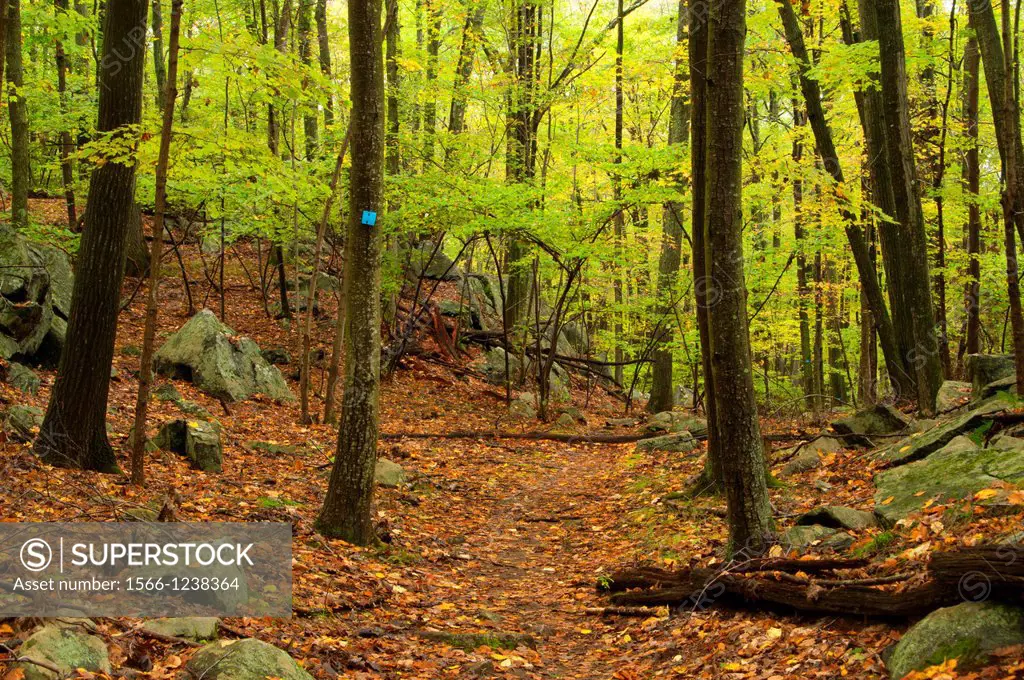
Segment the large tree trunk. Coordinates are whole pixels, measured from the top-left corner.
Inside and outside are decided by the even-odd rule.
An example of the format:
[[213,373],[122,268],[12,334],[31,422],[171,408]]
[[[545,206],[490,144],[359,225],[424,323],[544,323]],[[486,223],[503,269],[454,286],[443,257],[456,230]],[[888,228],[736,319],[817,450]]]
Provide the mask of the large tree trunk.
[[[123,275],[126,234],[130,213],[134,208],[135,164],[112,159],[94,169],[90,183],[85,228],[81,239],[66,340],[49,405],[34,449],[47,463],[110,472],[117,471],[117,462],[107,437],[105,423],[110,375]],[[122,45],[146,33],[147,0],[107,0],[103,37],[103,57],[99,63],[99,96],[98,131],[104,133],[125,130],[126,135],[141,119],[143,74],[146,52],[135,49],[128,59],[120,59],[115,52]]]
[[[681,261],[683,204],[679,201],[669,201],[663,208],[662,238],[659,266],[657,294],[659,298],[655,320],[656,346],[652,354],[652,387],[647,409],[653,413],[670,410],[674,407],[673,356],[671,348],[675,320],[673,316],[675,288]],[[670,109],[668,145],[680,145],[685,143],[688,135],[689,109],[684,90],[687,75],[681,51],[688,38],[688,32],[686,0],[680,0],[678,4],[677,35],[677,57],[675,63],[674,84]],[[677,184],[680,194],[685,189],[681,180]]]
[[[622,204],[622,182],[621,173],[615,170],[612,177],[613,191],[613,200],[616,210],[613,220],[613,230],[615,254],[615,261],[612,285],[614,305],[614,339],[615,343],[614,356],[615,364],[614,377],[617,383],[623,383],[623,347],[625,340],[623,336],[624,298],[623,292],[626,270],[623,265],[623,249],[625,237],[625,208]],[[614,84],[615,96],[614,145],[616,152],[613,163],[618,167],[622,162],[624,98],[623,89],[623,60],[624,38],[623,0],[617,0],[616,52]],[[631,394],[627,398],[627,406],[630,402]]]
[[[899,226],[888,220],[878,220],[878,232],[887,283],[889,303],[898,356],[897,371],[892,367],[890,358],[886,356],[887,370],[893,392],[900,398],[913,398],[917,394],[916,373],[906,359],[914,347],[913,324],[909,307],[905,300],[906,277],[907,269],[901,262],[901,234]],[[870,87],[856,93],[870,171],[873,202],[883,214],[895,218],[895,203],[889,166],[886,155],[882,97],[878,87]],[[861,38],[866,41],[878,40],[875,12],[867,0],[860,0],[858,4],[861,23]],[[882,345],[882,333],[879,327],[879,340]],[[850,35],[846,40],[852,43],[854,39]],[[878,73],[871,73],[876,79]]]
[[[511,57],[513,86],[508,96],[507,129],[506,180],[509,184],[531,183],[535,175],[536,143],[534,132],[534,117],[537,73],[540,50],[539,37],[540,7],[529,0],[514,0],[511,15]],[[503,323],[510,335],[514,334],[520,322],[524,320],[529,305],[530,277],[528,269],[521,261],[529,251],[517,238],[513,237],[508,241],[505,259],[508,285],[503,307]]]
[[935,398],[942,381],[942,370],[936,333],[931,293],[927,240],[911,136],[904,45],[898,0],[875,0],[874,5],[878,30],[883,116],[885,124],[885,144],[895,203],[895,215],[900,226],[899,261],[905,273],[904,303],[909,306],[913,331],[913,346],[905,356],[909,369],[915,371],[918,409],[928,415],[935,409]]
[[1013,88],[1013,69],[1007,69],[1006,64],[1011,63],[1012,52],[1008,13],[1004,13],[1004,36],[1001,40],[990,0],[976,0],[969,5],[971,26],[975,31],[983,63],[996,132],[997,144],[1003,167],[1003,206],[1005,253],[1007,262],[1006,279],[1016,362],[1018,393],[1024,393],[1024,314],[1021,309],[1018,278],[1015,231],[1024,235],[1024,152],[1022,148],[1019,115]]
[[326,497],[316,524],[321,533],[364,546],[376,540],[371,515],[374,485],[374,470],[377,457],[381,306],[380,301],[380,216],[376,226],[365,226],[361,220],[363,211],[381,212],[383,204],[384,106],[384,70],[380,20],[382,0],[366,0],[348,4],[352,106],[350,129],[352,144],[349,217],[344,278],[346,326],[346,380],[335,460]]
[[29,224],[28,203],[28,195],[31,176],[30,159],[30,134],[26,98],[23,90],[24,82],[24,72],[22,54],[22,45],[21,0],[9,0],[8,4],[5,47],[7,67],[8,97],[8,105],[11,130],[11,155],[12,173],[11,196],[11,223],[18,228],[24,228]]
[[963,87],[963,122],[968,139],[968,145],[963,156],[963,179],[968,201],[968,218],[966,228],[966,248],[969,260],[967,269],[968,281],[965,287],[964,303],[966,315],[965,354],[973,354],[981,352],[980,285],[981,216],[979,201],[980,173],[978,141],[978,121],[980,62],[980,54],[976,38],[970,37],[964,48]]
[[746,558],[764,553],[773,541],[773,527],[766,483],[767,470],[764,459],[753,384],[743,260],[742,170],[744,113],[743,90],[743,68],[746,27],[746,0],[727,0],[713,7],[708,36],[706,110],[707,133],[705,220],[708,288],[711,364],[715,395],[717,430],[727,504],[731,554]]
[[708,29],[706,4],[701,0],[688,0],[689,36],[688,54],[691,91],[691,176],[693,196],[691,218],[693,276],[696,312],[701,351],[701,367],[704,377],[704,401],[709,431],[708,443],[704,469],[693,491],[700,493],[720,491],[723,480],[722,460],[716,413],[714,379],[711,367],[711,346],[709,321],[707,263],[705,220],[706,202],[707,108],[706,104]]
[[[288,319],[292,318],[288,295],[287,276],[283,245],[275,239],[272,246],[271,256],[275,265],[278,279],[278,289],[280,304],[280,317]],[[274,34],[274,48],[282,54],[287,54],[287,40],[290,29],[290,19],[292,0],[285,0],[276,24]],[[280,157],[280,139],[281,123],[273,102],[268,107],[268,146],[274,157]]]

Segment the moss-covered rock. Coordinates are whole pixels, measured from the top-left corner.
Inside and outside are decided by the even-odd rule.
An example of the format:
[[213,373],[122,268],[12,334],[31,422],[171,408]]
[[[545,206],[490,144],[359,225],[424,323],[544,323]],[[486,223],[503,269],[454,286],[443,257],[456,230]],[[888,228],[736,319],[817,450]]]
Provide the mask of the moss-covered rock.
[[852,444],[868,446],[872,445],[870,437],[876,435],[885,435],[903,431],[910,426],[910,419],[893,407],[886,404],[877,404],[869,408],[859,411],[851,415],[833,422],[832,429],[839,434],[844,435],[843,439],[848,445]]
[[177,617],[175,618],[162,618],[146,621],[141,627],[146,631],[160,635],[170,636],[199,641],[217,639],[219,619],[215,617]]
[[707,434],[707,421],[687,412],[665,411],[654,414],[650,417],[644,427],[645,431],[652,433],[674,433],[686,431],[696,436],[702,436]]
[[27,442],[34,439],[43,421],[44,414],[41,408],[27,405],[13,405],[5,411],[3,421],[4,428],[14,440]]
[[1015,362],[1013,354],[970,354],[965,357],[965,372],[972,385],[973,391],[972,398],[977,401],[984,398],[983,395],[987,386],[998,381],[1015,376]]
[[220,322],[210,310],[202,310],[167,340],[155,355],[154,366],[158,373],[188,380],[207,393],[227,401],[241,401],[260,393],[276,401],[286,401],[295,399],[279,370],[264,359],[257,344],[248,338],[236,336],[233,330]]
[[9,364],[7,380],[10,385],[23,393],[33,395],[37,394],[41,384],[41,379],[36,373],[24,365],[14,362]]
[[796,522],[797,526],[804,526],[817,525],[837,529],[863,530],[877,525],[877,521],[873,513],[840,506],[824,506],[810,511],[798,518]]
[[407,478],[404,469],[399,465],[387,459],[381,458],[377,459],[374,474],[374,480],[377,485],[385,487],[396,487],[406,482]]
[[986,426],[992,414],[1013,408],[1012,404],[1000,397],[994,397],[980,404],[969,412],[962,414],[943,424],[938,425],[925,432],[907,437],[886,448],[880,449],[876,455],[883,462],[891,466],[901,465],[922,459],[943,448],[958,436],[972,433]]
[[312,680],[312,676],[284,651],[262,641],[251,639],[215,642],[204,647],[195,654],[185,667],[186,671],[194,678],[202,678],[206,680],[264,680],[268,678],[277,678],[281,680]]
[[[104,642],[100,637],[88,633],[83,627],[60,625],[46,625],[34,633],[24,642],[18,650],[19,655],[53,665],[61,670],[61,676],[67,676],[78,667],[91,672],[111,673],[108,651]],[[36,664],[21,663],[14,666],[24,671],[24,680],[54,680],[59,676],[52,671]]]
[[1002,647],[1024,644],[1024,612],[1021,608],[989,602],[979,603],[969,602],[936,610],[909,629],[893,650],[887,662],[890,677],[896,680],[913,671],[940,664],[949,659],[958,659],[957,670],[970,670],[985,664],[993,651]]
[[[506,352],[503,348],[497,347],[486,352],[482,371],[487,381],[493,384],[504,384],[506,372]],[[524,369],[518,356],[508,354],[508,374],[512,383],[517,383],[522,379]]]
[[207,472],[221,472],[223,463],[223,453],[221,441],[221,427],[216,422],[177,419],[167,422],[160,430],[153,442],[158,448],[176,453],[187,458],[195,469]]
[[638,452],[650,452],[659,451],[681,453],[689,452],[697,448],[697,442],[689,432],[681,432],[644,439],[637,442],[635,449]]
[[[888,522],[894,522],[921,508],[929,500],[944,503],[972,498],[975,493],[986,488],[1002,486],[1001,482],[1017,483],[1024,481],[1024,449],[1004,448],[991,448],[981,449],[968,447],[962,438],[953,442],[948,446],[922,460],[876,474],[875,513]],[[997,496],[978,503],[1001,502],[1001,498]]]
[[946,380],[941,385],[936,398],[936,409],[941,413],[957,408],[969,400],[972,394],[972,385],[968,382]]

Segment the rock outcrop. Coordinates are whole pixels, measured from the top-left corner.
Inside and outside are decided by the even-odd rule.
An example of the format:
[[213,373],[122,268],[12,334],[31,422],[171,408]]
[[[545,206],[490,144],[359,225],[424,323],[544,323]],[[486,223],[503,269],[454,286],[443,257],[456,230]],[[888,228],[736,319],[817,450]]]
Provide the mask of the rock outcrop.
[[267,362],[256,343],[248,338],[236,335],[233,330],[220,322],[210,310],[202,310],[168,339],[155,355],[154,366],[157,373],[190,381],[208,394],[230,402],[245,400],[257,394],[261,394],[275,401],[287,401],[295,399],[279,370]]

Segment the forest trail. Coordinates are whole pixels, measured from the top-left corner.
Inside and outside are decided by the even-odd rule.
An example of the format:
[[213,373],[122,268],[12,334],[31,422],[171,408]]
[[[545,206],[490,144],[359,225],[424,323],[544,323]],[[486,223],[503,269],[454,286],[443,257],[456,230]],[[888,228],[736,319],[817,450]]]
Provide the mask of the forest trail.
[[466,598],[458,607],[464,611],[501,612],[501,628],[530,635],[538,641],[541,677],[600,677],[610,670],[604,661],[592,662],[593,634],[583,608],[601,605],[594,590],[595,574],[607,558],[603,551],[608,535],[620,529],[613,523],[615,490],[607,474],[619,466],[618,453],[612,446],[567,447],[554,446],[538,452],[496,448],[490,490],[471,494],[466,502],[490,509],[475,535],[467,536],[469,566],[459,573]]

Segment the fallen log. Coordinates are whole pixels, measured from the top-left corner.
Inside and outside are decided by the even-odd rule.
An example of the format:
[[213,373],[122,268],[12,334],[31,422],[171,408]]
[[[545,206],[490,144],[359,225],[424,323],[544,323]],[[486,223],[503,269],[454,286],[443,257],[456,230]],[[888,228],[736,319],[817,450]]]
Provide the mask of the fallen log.
[[867,560],[839,559],[804,560],[786,559],[764,559],[731,565],[726,569],[695,568],[672,571],[647,567],[620,570],[599,581],[599,589],[612,591],[611,605],[622,607],[674,606],[682,609],[700,610],[719,604],[758,608],[794,610],[805,613],[887,618],[910,618],[926,614],[936,608],[967,600],[978,601],[992,597],[1013,601],[1024,599],[1024,545],[1003,544],[968,547],[933,554],[927,567],[923,572],[843,576],[834,573],[868,566]]
[[[764,572],[790,572],[817,573],[831,571],[863,568],[869,564],[869,560],[862,558],[830,558],[805,560],[782,558],[762,558],[732,565],[718,573],[745,574]],[[638,567],[618,571],[598,580],[597,587],[599,591],[618,592],[639,588],[657,588],[689,583],[693,569],[669,570],[652,567]]]
[[869,585],[855,585],[856,581],[837,587],[822,586],[812,580],[808,583],[798,583],[788,580],[778,580],[769,575],[746,576],[695,569],[688,584],[669,588],[624,592],[613,595],[611,601],[614,606],[675,606],[683,610],[702,610],[720,603],[750,607],[793,610],[805,613],[847,615],[886,618],[908,618],[923,615],[941,606],[958,601],[956,593],[930,579],[901,590],[889,590]]
[[956,590],[964,599],[984,599],[994,594],[1003,599],[1024,600],[1024,547],[1013,544],[1002,544],[960,548],[956,550],[937,553],[933,555],[929,564],[929,572],[932,578],[950,589]]

